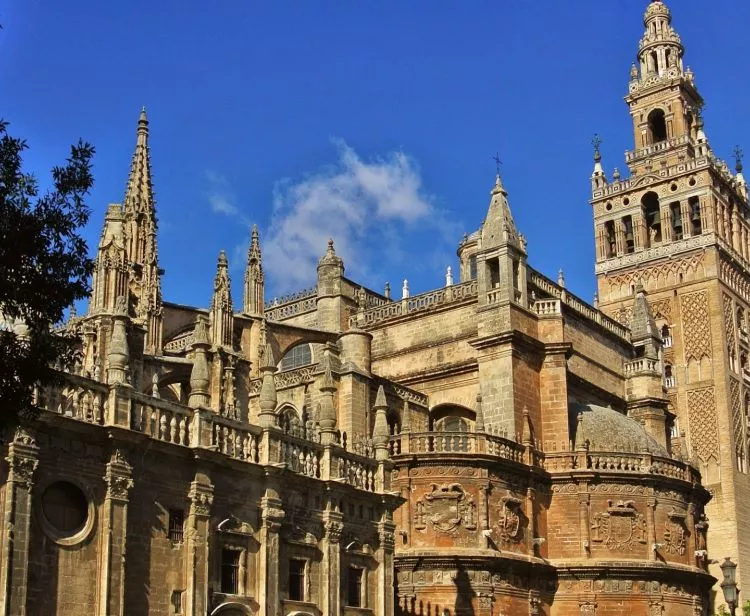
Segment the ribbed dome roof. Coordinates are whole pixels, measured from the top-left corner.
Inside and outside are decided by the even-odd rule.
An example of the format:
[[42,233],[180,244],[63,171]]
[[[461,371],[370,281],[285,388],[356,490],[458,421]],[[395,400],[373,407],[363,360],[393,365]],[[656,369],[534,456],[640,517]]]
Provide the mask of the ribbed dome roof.
[[668,453],[653,437],[648,434],[639,422],[613,409],[590,404],[573,404],[570,409],[579,417],[576,423],[575,446],[580,448],[587,439],[589,443],[589,449],[593,451],[616,451],[632,453],[641,453],[645,451],[658,456],[669,457]]

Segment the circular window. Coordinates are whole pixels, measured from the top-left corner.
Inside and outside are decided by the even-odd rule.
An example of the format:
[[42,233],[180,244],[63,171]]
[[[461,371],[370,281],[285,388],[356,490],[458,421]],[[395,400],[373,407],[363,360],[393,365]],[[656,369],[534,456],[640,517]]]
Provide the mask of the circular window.
[[671,183],[670,190],[673,192],[677,191],[678,187],[679,186],[675,183],[673,183],[672,185]]
[[689,180],[689,184],[691,187],[696,185],[696,179],[693,177],[692,176]]
[[623,204],[627,206],[630,202],[630,199],[626,197],[623,200]]
[[606,206],[606,210],[609,211],[612,209],[612,205],[611,203],[607,203]]
[[57,481],[46,488],[42,496],[42,509],[44,517],[48,523],[60,537],[69,537],[78,533],[84,529],[89,516],[89,504],[85,495],[79,487],[67,481]]

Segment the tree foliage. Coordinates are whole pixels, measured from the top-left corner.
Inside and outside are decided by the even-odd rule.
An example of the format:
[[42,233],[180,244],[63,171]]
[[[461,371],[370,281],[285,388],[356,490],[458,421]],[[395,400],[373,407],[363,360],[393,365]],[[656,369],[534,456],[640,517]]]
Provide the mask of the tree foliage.
[[26,141],[8,134],[8,123],[0,120],[0,330],[0,428],[7,428],[20,418],[33,414],[32,389],[36,383],[46,385],[57,379],[53,366],[60,363],[70,364],[75,352],[75,338],[69,333],[53,330],[54,325],[61,322],[65,309],[88,294],[88,282],[93,266],[80,230],[89,219],[90,211],[84,200],[93,185],[91,165],[94,149],[90,144],[80,141],[72,147],[66,164],[52,169],[52,183],[49,189],[42,190],[35,176],[23,170],[23,153],[28,147]]

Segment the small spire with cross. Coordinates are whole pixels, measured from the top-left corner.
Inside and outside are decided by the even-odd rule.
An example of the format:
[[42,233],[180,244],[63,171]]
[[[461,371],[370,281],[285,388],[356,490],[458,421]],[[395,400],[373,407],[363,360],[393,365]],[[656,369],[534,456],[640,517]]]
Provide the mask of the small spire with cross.
[[502,163],[502,162],[499,156],[499,152],[495,152],[497,153],[495,155],[491,157],[494,161],[496,165],[496,174],[499,178],[501,174],[500,170]]
[[594,162],[601,162],[601,155],[600,148],[602,140],[599,134],[595,133],[593,137],[591,142],[594,148]]
[[738,144],[734,149],[733,152],[735,159],[736,164],[735,167],[737,173],[741,173],[743,169],[742,158],[743,160],[743,151]]

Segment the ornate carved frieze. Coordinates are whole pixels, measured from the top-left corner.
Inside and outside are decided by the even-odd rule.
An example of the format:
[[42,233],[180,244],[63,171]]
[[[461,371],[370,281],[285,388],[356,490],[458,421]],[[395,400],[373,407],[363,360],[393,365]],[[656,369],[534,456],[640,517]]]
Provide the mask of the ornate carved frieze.
[[597,605],[596,602],[590,601],[581,601],[579,604],[580,616],[596,616],[596,609]]
[[591,527],[592,533],[592,541],[603,544],[611,550],[622,551],[632,551],[637,544],[646,544],[646,525],[644,516],[636,511],[634,501],[619,501],[609,500],[607,511],[594,514]]
[[38,455],[39,449],[36,443],[36,439],[31,432],[22,427],[18,427],[15,432],[14,437],[9,446],[8,454],[6,458],[9,468],[8,481],[14,483],[19,486],[27,488],[31,488],[34,472],[39,464]]
[[438,532],[446,534],[455,533],[461,525],[468,530],[476,530],[476,505],[472,496],[467,494],[459,483],[451,484],[432,484],[430,492],[416,502],[416,512],[415,527],[419,530],[425,530],[429,527]]

